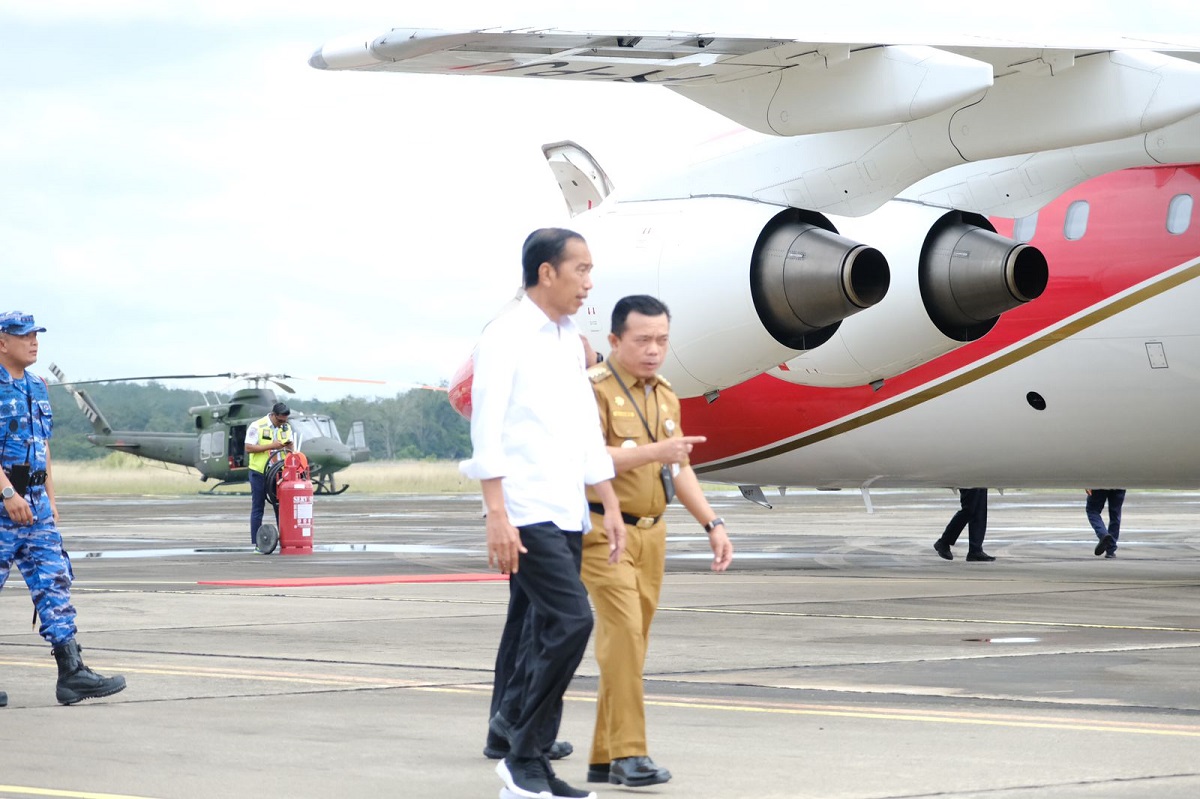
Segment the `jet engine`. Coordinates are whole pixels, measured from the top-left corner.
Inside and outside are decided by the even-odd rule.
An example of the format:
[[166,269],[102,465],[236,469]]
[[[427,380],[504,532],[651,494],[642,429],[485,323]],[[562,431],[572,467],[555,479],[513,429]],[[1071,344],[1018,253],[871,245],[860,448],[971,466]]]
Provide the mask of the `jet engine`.
[[573,220],[573,225],[587,239],[595,264],[595,287],[576,321],[585,332],[601,335],[609,331],[608,313],[619,297],[642,292],[663,298],[672,311],[671,349],[663,370],[680,396],[696,396],[742,382],[829,340],[846,318],[879,302],[887,294],[890,278],[887,260],[878,250],[839,235],[830,221],[821,215],[734,198],[712,197],[642,202],[609,202]]
[[769,373],[775,377],[798,384],[830,387],[864,385],[892,377],[985,335],[995,326],[1001,314],[1040,296],[1048,281],[1046,257],[1035,247],[998,235],[985,217],[973,214],[893,201],[867,217],[838,220],[839,227],[849,235],[868,238],[879,246],[895,269],[892,290],[870,313],[846,320],[820,349],[798,355]]

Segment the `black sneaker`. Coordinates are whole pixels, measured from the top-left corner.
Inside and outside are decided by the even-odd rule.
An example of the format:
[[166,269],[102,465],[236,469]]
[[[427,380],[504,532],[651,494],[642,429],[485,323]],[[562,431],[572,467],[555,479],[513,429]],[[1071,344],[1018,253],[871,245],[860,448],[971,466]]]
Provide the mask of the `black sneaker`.
[[1098,542],[1094,549],[1094,555],[1097,556],[1104,554],[1115,541],[1112,535],[1106,533]]
[[542,764],[547,776],[547,781],[550,787],[554,799],[596,799],[596,793],[589,791],[577,789],[557,777],[552,766],[549,762],[549,758],[544,756]]
[[514,758],[510,756],[498,762],[496,772],[504,782],[508,791],[514,795],[526,799],[549,799],[553,798],[544,762],[541,758]]

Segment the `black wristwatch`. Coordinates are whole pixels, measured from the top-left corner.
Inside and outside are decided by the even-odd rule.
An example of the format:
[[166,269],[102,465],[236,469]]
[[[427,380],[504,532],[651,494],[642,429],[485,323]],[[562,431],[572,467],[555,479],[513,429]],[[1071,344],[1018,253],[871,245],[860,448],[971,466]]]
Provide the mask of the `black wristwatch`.
[[716,528],[718,526],[724,526],[725,522],[723,518],[717,517],[702,526],[706,533],[712,533]]
[[0,493],[0,497],[5,501],[12,498],[16,495],[15,489],[11,485],[4,488]]

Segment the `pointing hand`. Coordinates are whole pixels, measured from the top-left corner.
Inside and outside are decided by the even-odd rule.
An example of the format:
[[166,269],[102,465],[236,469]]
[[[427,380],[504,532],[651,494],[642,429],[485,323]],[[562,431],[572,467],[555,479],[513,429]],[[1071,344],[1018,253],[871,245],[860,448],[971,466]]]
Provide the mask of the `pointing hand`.
[[663,463],[672,464],[682,463],[687,458],[695,444],[704,443],[707,438],[703,436],[681,436],[662,439],[658,444],[660,449],[658,460]]

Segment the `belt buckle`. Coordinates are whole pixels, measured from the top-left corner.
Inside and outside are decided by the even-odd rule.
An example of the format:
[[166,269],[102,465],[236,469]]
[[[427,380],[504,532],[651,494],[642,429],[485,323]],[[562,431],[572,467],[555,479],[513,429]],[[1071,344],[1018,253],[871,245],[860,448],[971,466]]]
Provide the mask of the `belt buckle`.
[[635,526],[640,529],[648,529],[654,526],[657,520],[653,517],[640,517]]

